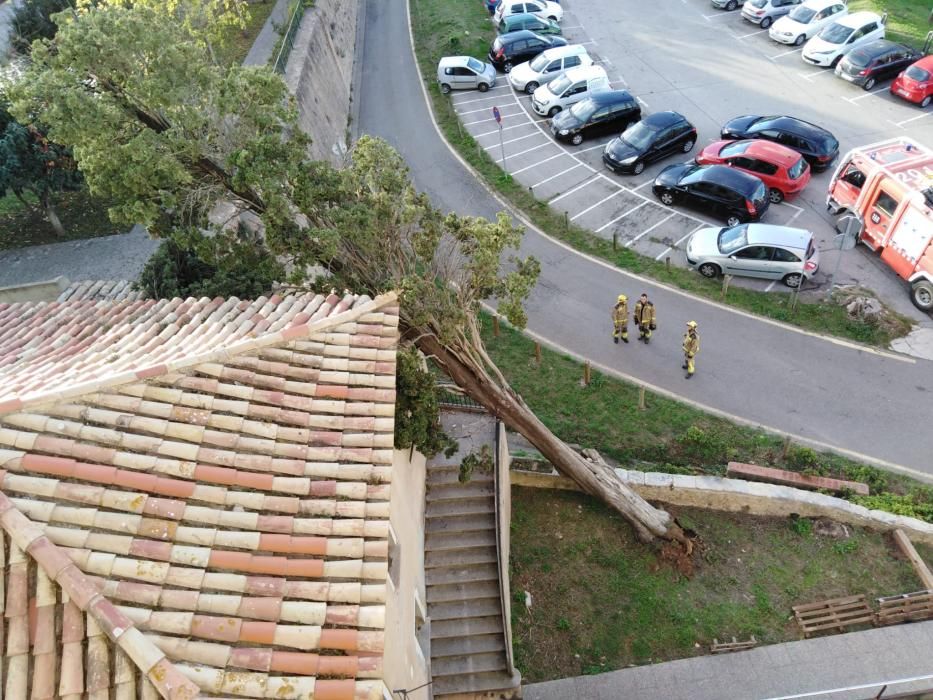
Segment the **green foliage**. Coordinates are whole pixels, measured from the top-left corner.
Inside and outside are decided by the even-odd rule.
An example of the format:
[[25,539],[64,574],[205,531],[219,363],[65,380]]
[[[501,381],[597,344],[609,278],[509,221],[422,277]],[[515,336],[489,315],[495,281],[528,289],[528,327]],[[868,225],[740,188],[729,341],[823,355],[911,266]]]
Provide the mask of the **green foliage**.
[[884,491],[888,488],[888,479],[887,475],[882,470],[866,465],[847,464],[843,466],[841,471],[845,479],[867,484],[870,488],[871,492],[876,493]]
[[917,518],[929,522],[933,522],[933,498],[931,498],[931,490],[927,487],[919,487],[912,490],[907,495],[899,495],[888,492],[866,496],[853,496],[851,500],[870,509],[877,509],[900,515]]
[[811,537],[813,530],[813,524],[811,520],[807,518],[793,517],[791,519],[791,529],[798,535],[802,537]]
[[413,447],[429,458],[442,452],[449,458],[457,449],[457,443],[444,432],[440,422],[435,377],[424,369],[422,358],[416,349],[410,347],[401,349],[397,352],[396,379],[395,444],[396,449],[409,449]]
[[721,435],[716,432],[704,430],[692,424],[677,440],[683,459],[691,463],[708,464],[721,463],[727,459],[728,445]]
[[840,555],[847,555],[854,554],[858,549],[859,544],[857,540],[853,538],[849,538],[833,543],[833,550]]
[[[135,287],[144,291],[150,298],[225,297],[234,296],[246,299],[256,298],[270,292],[273,282],[283,274],[280,266],[266,250],[248,238],[228,252],[230,260],[224,264],[215,264],[205,248],[200,253],[193,244],[170,239],[164,240],[145,266]],[[202,247],[210,247],[210,241],[201,241]]]
[[473,472],[477,470],[483,473],[490,473],[494,468],[494,463],[492,453],[488,444],[483,444],[478,453],[474,451],[464,457],[461,463],[459,471],[458,479],[460,483],[468,483],[472,477]]
[[73,6],[72,0],[26,0],[16,10],[13,16],[12,23],[13,33],[11,37],[12,46],[17,51],[24,54],[29,52],[33,41],[41,39],[51,39],[57,31],[57,25],[52,16]]
[[820,459],[816,452],[812,448],[798,446],[794,446],[789,451],[787,457],[788,464],[797,470],[813,470],[814,475],[819,475]]

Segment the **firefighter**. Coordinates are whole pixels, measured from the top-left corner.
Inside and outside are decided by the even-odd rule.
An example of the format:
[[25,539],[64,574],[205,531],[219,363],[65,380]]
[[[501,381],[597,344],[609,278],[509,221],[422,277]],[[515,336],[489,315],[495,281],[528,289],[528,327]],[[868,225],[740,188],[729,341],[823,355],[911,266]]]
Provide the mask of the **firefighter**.
[[639,339],[644,341],[647,344],[650,340],[653,331],[656,330],[656,321],[655,308],[652,302],[648,300],[647,294],[642,293],[639,300],[636,304],[634,309],[633,318],[639,329]]
[[621,293],[617,298],[617,302],[612,309],[612,317],[614,329],[613,334],[614,343],[618,344],[620,337],[625,343],[629,343],[627,327],[628,319],[627,296]]
[[699,338],[697,330],[697,324],[694,320],[687,323],[687,331],[684,336],[682,347],[685,357],[682,368],[687,370],[686,378],[688,379],[692,377],[695,371],[695,366],[694,359],[699,350]]

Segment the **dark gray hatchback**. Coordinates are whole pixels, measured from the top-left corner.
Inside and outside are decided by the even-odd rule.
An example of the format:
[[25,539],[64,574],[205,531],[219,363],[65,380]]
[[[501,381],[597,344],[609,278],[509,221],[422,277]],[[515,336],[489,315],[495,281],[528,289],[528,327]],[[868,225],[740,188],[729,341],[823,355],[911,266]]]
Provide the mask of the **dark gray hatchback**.
[[617,133],[623,131],[629,124],[639,121],[641,117],[641,110],[636,100],[629,92],[622,90],[608,90],[598,92],[574,105],[569,109],[559,112],[550,122],[551,133],[558,140],[569,141],[575,145],[580,144],[585,138],[606,133]]

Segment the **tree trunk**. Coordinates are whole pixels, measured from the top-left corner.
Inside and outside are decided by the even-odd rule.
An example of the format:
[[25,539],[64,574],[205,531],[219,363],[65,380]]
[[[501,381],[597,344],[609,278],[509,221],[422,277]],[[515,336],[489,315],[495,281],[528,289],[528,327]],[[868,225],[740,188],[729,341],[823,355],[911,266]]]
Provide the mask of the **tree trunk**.
[[12,191],[15,197],[31,212],[38,213],[39,210],[35,207],[28,201],[25,198],[22,191],[14,189]]
[[68,235],[58,216],[50,196],[47,194],[42,197],[42,201],[46,215],[57,237],[63,238]]
[[655,508],[629,488],[610,468],[587,461],[554,435],[537,417],[510,387],[498,385],[484,368],[473,361],[465,354],[446,347],[432,334],[425,333],[416,339],[415,343],[424,354],[436,358],[448,375],[465,393],[503,421],[507,426],[524,436],[564,475],[576,482],[584,491],[599,498],[629,521],[642,541],[649,542],[657,537],[682,542],[689,550],[689,545],[681,529],[666,511]]

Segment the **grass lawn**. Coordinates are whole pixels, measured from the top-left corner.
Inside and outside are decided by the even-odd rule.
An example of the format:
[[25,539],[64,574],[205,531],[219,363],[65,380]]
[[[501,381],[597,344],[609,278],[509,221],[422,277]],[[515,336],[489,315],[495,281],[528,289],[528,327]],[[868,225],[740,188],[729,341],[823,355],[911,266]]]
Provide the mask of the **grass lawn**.
[[10,194],[0,199],[0,250],[4,250],[71,240],[100,237],[124,232],[109,220],[107,213],[107,204],[91,196],[85,188],[76,192],[63,193],[57,197],[57,212],[68,235],[63,238],[57,236],[44,216],[31,212],[17,199]]
[[[411,0],[411,8],[414,37],[419,65],[426,80],[434,114],[444,135],[462,157],[470,163],[497,192],[519,209],[539,228],[580,250],[599,257],[621,268],[653,278],[708,298],[720,299],[721,283],[705,279],[690,270],[665,265],[626,249],[614,251],[611,243],[580,227],[565,224],[562,214],[550,208],[502,170],[460,125],[449,98],[441,94],[433,78],[439,58],[444,55],[467,54],[484,57],[495,32],[480,1],[457,2],[450,0]],[[796,310],[792,310],[789,293],[765,293],[731,287],[724,302],[754,313],[818,332],[839,336],[874,345],[885,346],[893,339],[909,332],[911,324],[907,319],[891,313],[884,324],[851,319],[840,305],[823,303],[822,298],[809,300],[805,291]],[[911,5],[910,0],[902,0],[902,4]]]
[[[692,509],[673,509],[675,516],[702,536],[691,578],[680,575],[651,548],[638,543],[628,525],[598,501],[584,494],[512,487],[511,566],[513,633],[516,664],[527,682],[536,682],[709,653],[711,640],[746,639],[753,634],[763,645],[801,638],[791,617],[791,605],[862,592],[869,598],[918,590],[923,587],[908,563],[899,557],[892,541],[880,534],[850,528],[847,540],[819,536],[788,519],[762,518]],[[532,595],[531,609],[525,607],[525,590]],[[920,550],[931,561],[929,547]]]
[[888,17],[886,31],[886,38],[914,45],[918,48],[922,48],[924,39],[929,31],[933,30],[933,26],[928,21],[931,9],[931,5],[918,0],[851,0],[848,4],[850,12],[869,10],[881,13],[888,12]]
[[782,457],[783,439],[709,415],[678,401],[647,393],[645,410],[638,410],[638,387],[594,371],[589,387],[581,387],[582,369],[577,361],[542,347],[541,367],[534,360],[534,342],[502,322],[499,338],[493,337],[490,319],[484,317],[484,340],[491,358],[539,418],[563,441],[593,448],[623,467],[673,473],[724,474],[727,461],[739,461],[803,472],[852,479],[870,484],[872,497],[850,497],[867,506],[933,521],[933,489],[902,476],[886,472],[834,455],[794,446]]
[[241,63],[245,58],[262,28],[275,6],[275,0],[263,0],[259,2],[249,4],[249,18],[245,28],[241,31],[235,33],[227,44],[217,52],[217,59],[223,63]]

